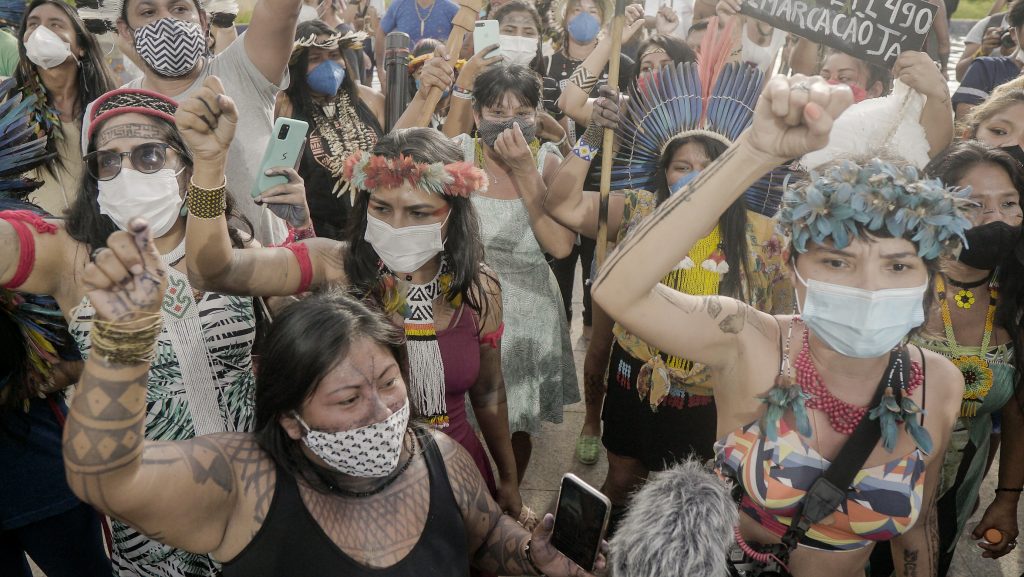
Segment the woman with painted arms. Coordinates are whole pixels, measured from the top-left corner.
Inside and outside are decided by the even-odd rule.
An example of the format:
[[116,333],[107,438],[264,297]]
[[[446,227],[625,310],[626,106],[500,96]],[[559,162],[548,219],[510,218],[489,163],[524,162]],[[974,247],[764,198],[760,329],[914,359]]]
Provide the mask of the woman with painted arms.
[[490,497],[472,458],[447,436],[409,423],[410,402],[399,366],[403,340],[384,317],[344,295],[318,295],[289,306],[276,320],[263,345],[257,378],[256,433],[222,433],[172,443],[143,440],[148,373],[153,359],[167,274],[145,220],[133,219],[129,230],[111,235],[104,257],[83,272],[96,312],[93,355],[88,359],[65,431],[64,455],[68,480],[75,493],[105,513],[128,522],[150,536],[183,549],[210,554],[223,563],[224,577],[267,577],[293,574],[299,566],[303,576],[469,576],[469,565],[504,574],[588,575],[551,546],[552,515],[532,535],[506,516]]
[[[843,162],[790,187],[779,219],[792,237],[788,255],[800,315],[770,316],[738,301],[716,295],[697,297],[665,289],[659,281],[717,221],[721,213],[759,177],[784,161],[825,145],[834,118],[852,103],[849,89],[798,75],[771,79],[758,102],[752,127],[684,189],[668,199],[609,257],[598,278],[593,297],[626,329],[660,350],[707,365],[715,375],[718,415],[716,457],[721,472],[734,478],[742,491],[741,520],[735,539],[751,564],[777,565],[794,577],[818,576],[825,565],[834,577],[860,576],[875,541],[891,541],[899,576],[933,575],[937,544],[935,496],[944,451],[959,408],[964,381],[957,368],[938,354],[901,344],[924,320],[925,300],[938,259],[956,247],[968,222],[959,206],[965,202],[934,180],[919,179],[915,170],[881,161]],[[848,492],[828,516],[809,526],[797,545],[779,545],[808,493],[864,418],[880,421],[880,433]]]

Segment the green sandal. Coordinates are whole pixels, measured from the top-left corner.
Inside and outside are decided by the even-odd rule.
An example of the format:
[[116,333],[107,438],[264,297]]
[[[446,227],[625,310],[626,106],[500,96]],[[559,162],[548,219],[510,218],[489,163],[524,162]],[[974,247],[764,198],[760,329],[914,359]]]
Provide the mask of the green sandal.
[[596,436],[584,435],[580,435],[577,441],[576,448],[576,457],[579,462],[585,465],[594,465],[598,460],[600,449],[599,438]]

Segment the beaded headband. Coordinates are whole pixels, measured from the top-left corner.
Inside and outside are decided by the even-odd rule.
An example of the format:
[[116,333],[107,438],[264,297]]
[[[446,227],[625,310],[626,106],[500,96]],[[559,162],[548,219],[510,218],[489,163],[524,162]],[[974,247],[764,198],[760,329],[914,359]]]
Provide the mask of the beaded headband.
[[88,120],[84,142],[90,141],[97,127],[106,120],[112,117],[129,113],[136,113],[157,118],[175,124],[175,115],[178,105],[175,101],[161,94],[146,90],[125,88],[113,90],[102,95],[92,103],[88,113]]
[[440,162],[430,163],[417,163],[412,157],[404,155],[394,159],[358,151],[346,159],[344,165],[344,176],[354,188],[371,192],[379,188],[395,188],[405,183],[432,194],[467,198],[475,192],[485,192],[487,188],[487,178],[485,173],[470,163],[460,162],[445,164]]
[[667,49],[655,44],[653,44],[638,57],[637,62],[638,62],[648,55],[652,54],[663,53],[667,53]]
[[940,180],[921,178],[914,165],[898,166],[874,158],[862,166],[850,161],[844,161],[821,172],[811,171],[807,180],[791,186],[787,181],[779,218],[780,227],[789,234],[794,248],[799,252],[806,252],[808,241],[820,245],[830,238],[836,249],[845,248],[863,232],[886,232],[893,237],[907,239],[917,245],[918,254],[922,259],[931,260],[951,254],[965,240],[964,231],[972,226],[963,209],[971,204],[967,197],[971,189],[946,188]]

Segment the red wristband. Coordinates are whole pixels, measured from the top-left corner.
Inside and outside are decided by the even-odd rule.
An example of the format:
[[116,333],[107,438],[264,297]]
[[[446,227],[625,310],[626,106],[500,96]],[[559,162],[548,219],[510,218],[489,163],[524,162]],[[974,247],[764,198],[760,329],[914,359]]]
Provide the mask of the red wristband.
[[313,269],[309,255],[308,248],[305,244],[297,243],[289,244],[284,247],[292,252],[296,258],[300,271],[300,284],[295,294],[300,294],[306,292],[309,288],[312,282],[313,274]]
[[480,340],[481,344],[486,344],[491,346],[491,348],[497,349],[505,327],[504,322],[494,331],[487,334],[481,335]]
[[18,289],[28,278],[34,269],[35,257],[35,240],[26,223],[31,224],[39,234],[54,234],[57,230],[57,226],[51,223],[47,223],[42,217],[35,213],[27,210],[0,211],[0,220],[5,220],[13,227],[19,239],[19,258],[17,268],[13,277],[1,287],[8,289]]

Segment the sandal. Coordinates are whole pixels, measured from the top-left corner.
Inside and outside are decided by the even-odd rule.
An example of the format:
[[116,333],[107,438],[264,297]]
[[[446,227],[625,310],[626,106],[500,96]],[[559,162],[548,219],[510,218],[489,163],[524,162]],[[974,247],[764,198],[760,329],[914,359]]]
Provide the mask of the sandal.
[[576,448],[576,457],[579,462],[585,465],[594,465],[598,460],[600,449],[599,438],[596,436],[584,435],[580,435],[577,441]]

